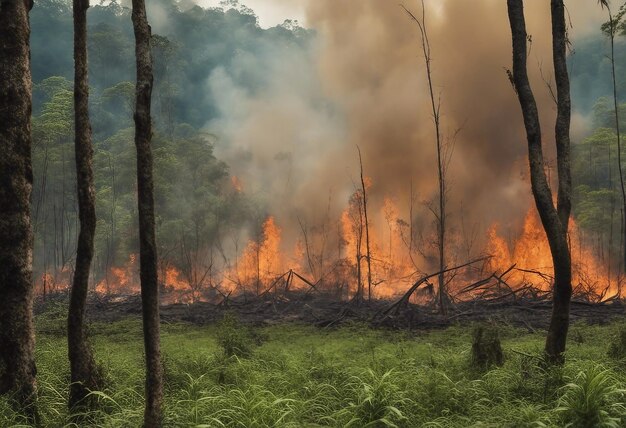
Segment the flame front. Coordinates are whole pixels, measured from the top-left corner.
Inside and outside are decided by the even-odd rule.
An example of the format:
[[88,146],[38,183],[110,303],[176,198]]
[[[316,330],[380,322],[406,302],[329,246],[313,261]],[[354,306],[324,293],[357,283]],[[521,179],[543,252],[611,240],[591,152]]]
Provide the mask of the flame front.
[[[495,272],[503,273],[513,266],[516,266],[507,276],[506,281],[513,286],[531,285],[542,291],[549,291],[552,285],[553,273],[553,262],[548,242],[537,211],[532,207],[526,215],[522,232],[512,246],[512,250],[503,237],[498,234],[498,225],[492,225],[489,230],[489,240],[487,246],[487,253],[493,255],[488,267]],[[576,292],[589,292],[597,294],[600,299],[612,297],[618,293],[618,278],[610,278],[607,267],[601,263],[588,246],[581,242],[581,233],[575,221],[571,218],[569,228],[569,240],[572,259],[572,284]]]
[[265,290],[272,278],[278,274],[284,273],[283,259],[280,251],[281,237],[281,229],[277,226],[273,217],[268,217],[263,225],[261,234],[255,239],[251,239],[246,246],[241,256],[236,262],[234,272],[232,272],[236,285],[242,292],[253,291],[258,294]]
[[[187,303],[240,293],[260,294],[280,286],[308,289],[311,285],[319,290],[336,291],[345,299],[353,296],[361,286],[363,297],[390,298],[403,293],[425,272],[433,273],[436,265],[432,249],[432,239],[427,236],[419,239],[409,223],[399,218],[399,210],[392,198],[385,198],[378,207],[368,203],[369,255],[367,251],[366,230],[362,193],[361,189],[352,194],[337,223],[336,252],[329,248],[328,230],[333,230],[328,224],[323,227],[323,236],[303,235],[290,250],[285,248],[281,229],[273,216],[267,217],[258,230],[231,262],[218,269],[211,263],[208,268],[190,263],[184,269],[170,262],[161,261],[159,274],[164,303]],[[532,206],[526,216],[521,230],[515,239],[505,239],[498,224],[488,227],[483,251],[476,255],[491,255],[489,261],[480,269],[449,276],[449,290],[453,294],[471,282],[493,273],[501,278],[512,290],[530,287],[539,292],[548,292],[552,285],[553,265],[549,246],[537,212]],[[575,292],[603,300],[619,294],[619,274],[611,275],[606,263],[602,262],[582,239],[577,223],[572,219],[569,234]],[[92,287],[98,295],[118,295],[139,294],[138,255],[131,254],[124,265],[113,267]],[[38,294],[68,291],[71,282],[72,270],[67,267],[56,273],[46,272],[37,279]],[[465,262],[470,258],[469,250],[462,258],[461,243],[457,235],[452,233],[447,244],[448,266]],[[371,289],[368,272],[368,256],[371,269]]]

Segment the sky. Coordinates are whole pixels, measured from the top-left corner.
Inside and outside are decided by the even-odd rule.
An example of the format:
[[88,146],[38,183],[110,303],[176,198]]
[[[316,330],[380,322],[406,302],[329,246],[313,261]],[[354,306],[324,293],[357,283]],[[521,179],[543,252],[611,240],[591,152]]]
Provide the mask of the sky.
[[[241,3],[253,9],[259,18],[259,22],[260,26],[266,28],[278,25],[282,23],[287,19],[298,20],[302,25],[306,24],[306,13],[305,0],[240,0]],[[220,0],[199,0],[199,4],[204,7],[210,7],[219,6]]]
[[[265,28],[279,25],[287,19],[296,19],[303,27],[311,24],[307,18],[307,9],[315,6],[316,0],[238,0],[243,4],[254,10],[258,16],[260,25]],[[570,0],[566,2],[573,27],[572,31],[575,37],[585,36],[591,31],[597,30],[598,23],[605,21],[605,12],[598,7],[595,0]],[[455,1],[459,3],[476,2],[477,0],[426,0],[426,5],[429,9],[438,11],[446,3]],[[204,7],[213,7],[218,6],[221,0],[199,0],[199,4]],[[382,4],[391,3],[395,6],[400,2],[396,0],[377,0]],[[404,2],[408,7],[413,3],[417,4],[417,0],[408,0]],[[333,0],[339,3],[344,2],[359,1],[357,0]],[[492,0],[479,0],[487,3]],[[532,0],[537,3],[540,0]]]

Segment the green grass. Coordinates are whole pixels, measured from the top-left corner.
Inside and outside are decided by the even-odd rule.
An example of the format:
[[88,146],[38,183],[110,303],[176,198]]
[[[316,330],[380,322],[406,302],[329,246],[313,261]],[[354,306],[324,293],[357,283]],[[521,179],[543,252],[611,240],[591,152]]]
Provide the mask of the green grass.
[[[544,335],[504,326],[499,331],[505,356],[505,365],[486,371],[470,367],[473,326],[455,327],[440,331],[411,333],[374,330],[358,324],[328,331],[302,325],[285,325],[250,330],[229,319],[219,325],[200,327],[183,324],[164,324],[162,331],[165,380],[165,426],[172,427],[511,427],[626,427],[626,367],[624,360],[608,357],[609,345],[625,326],[624,322],[603,326],[573,325],[565,367],[545,369],[539,361]],[[114,427],[136,427],[141,425],[143,406],[143,348],[140,320],[129,319],[111,324],[99,324],[91,326],[91,336],[97,359],[104,367],[108,385],[105,390],[93,393],[100,403],[99,408],[88,414],[89,426]],[[72,426],[66,407],[69,374],[64,333],[63,309],[55,308],[38,317],[37,357],[40,413],[43,425],[53,427]],[[18,426],[25,421],[12,412],[5,399],[0,399],[0,426]]]

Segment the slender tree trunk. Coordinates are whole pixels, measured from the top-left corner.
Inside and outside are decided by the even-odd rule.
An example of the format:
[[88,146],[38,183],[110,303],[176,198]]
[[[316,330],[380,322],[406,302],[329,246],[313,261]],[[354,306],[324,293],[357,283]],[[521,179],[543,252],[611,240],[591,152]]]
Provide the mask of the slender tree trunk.
[[356,262],[357,262],[357,288],[356,303],[360,305],[363,300],[364,290],[362,267],[362,255],[361,251],[362,239],[362,226],[359,226],[359,236],[357,239]]
[[359,155],[360,169],[360,177],[362,188],[363,196],[363,214],[365,223],[366,249],[367,272],[368,290],[368,301],[371,301],[372,276],[371,271],[371,252],[370,248],[369,225],[367,207],[367,198],[366,187],[363,172],[363,166],[360,148],[357,146],[358,151]]
[[32,4],[22,0],[1,0],[0,5],[0,303],[0,393],[11,393],[21,411],[36,418],[35,400],[36,396],[36,369],[34,357],[34,334],[32,308],[34,289],[32,279],[32,251],[33,239],[30,206],[30,198],[32,190],[31,133],[32,86],[30,67],[29,26],[29,11]]
[[355,302],[360,305],[363,299],[364,295],[363,273],[362,268],[362,257],[363,223],[362,205],[362,201],[358,199],[358,193],[355,193],[356,196],[355,201],[357,205],[358,213],[358,223],[356,226],[356,256],[357,278],[357,292]]
[[403,7],[408,14],[417,24],[420,30],[423,54],[427,73],[427,77],[432,113],[436,137],[437,168],[438,176],[438,212],[434,211],[437,222],[437,245],[439,264],[438,287],[438,303],[441,314],[445,314],[447,310],[446,306],[447,298],[447,293],[445,279],[446,253],[445,248],[447,211],[446,210],[446,159],[443,140],[440,128],[440,100],[435,99],[431,66],[431,51],[426,24],[425,9],[424,0],[421,1],[422,11],[422,16],[420,21],[414,14],[407,9]]
[[553,45],[553,58],[557,88],[557,118],[555,127],[556,139],[558,177],[559,181],[556,208],[553,202],[552,193],[545,173],[538,111],[527,73],[527,38],[523,7],[523,0],[507,0],[513,47],[513,80],[523,114],[528,143],[529,158],[532,192],[550,246],[554,267],[553,309],[545,346],[545,352],[549,362],[562,364],[569,324],[569,310],[572,291],[571,278],[571,259],[567,236],[571,205],[571,188],[569,134],[570,112],[569,80],[566,65],[566,32],[563,0],[551,0]]
[[[621,138],[619,112],[618,97],[616,80],[615,61],[614,40],[617,29],[617,24],[614,20],[607,3],[607,7],[609,15],[609,32],[611,51],[611,57],[610,55],[612,78],[613,92],[614,110],[616,126],[617,146],[617,153],[618,169],[620,180],[620,187],[622,199],[622,207],[625,212],[626,210],[626,188],[624,180],[622,161]],[[626,239],[622,239],[622,262],[626,267]],[[610,275],[609,277],[609,286],[610,284]],[[622,224],[622,229],[625,229]],[[609,259],[609,266],[611,262]]]
[[89,0],[73,0],[74,29],[74,53],[75,69],[74,98],[75,120],[75,149],[80,230],[78,238],[75,269],[70,299],[68,319],[68,349],[71,377],[69,407],[73,408],[85,399],[89,391],[98,388],[98,382],[95,364],[90,345],[86,337],[85,316],[85,308],[89,282],[90,268],[94,252],[94,239],[96,224],[94,179],[93,174],[93,151],[88,106],[87,27],[87,10],[89,6]]
[[136,64],[137,80],[136,84],[135,129],[135,141],[137,153],[137,172],[140,251],[140,270],[144,339],[146,362],[146,397],[144,417],[144,427],[160,427],[162,423],[162,369],[160,351],[160,337],[159,294],[157,275],[157,252],[155,232],[153,177],[153,161],[151,147],[152,130],[151,119],[151,96],[153,83],[151,49],[151,30],[147,20],[144,0],[132,0],[132,19],[136,42]]

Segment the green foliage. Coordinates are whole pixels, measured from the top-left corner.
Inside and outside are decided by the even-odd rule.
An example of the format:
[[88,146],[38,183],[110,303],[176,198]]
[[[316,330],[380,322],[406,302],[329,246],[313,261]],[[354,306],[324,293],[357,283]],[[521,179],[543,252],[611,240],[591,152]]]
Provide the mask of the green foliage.
[[[161,0],[153,8],[162,11],[163,19],[153,25],[154,83],[153,96],[154,136],[153,141],[156,225],[163,266],[175,266],[193,290],[207,285],[204,271],[214,264],[213,256],[230,237],[225,235],[253,221],[253,203],[246,195],[233,191],[228,179],[228,166],[213,155],[218,137],[204,130],[220,113],[220,106],[208,83],[215,72],[226,72],[236,88],[252,93],[265,87],[271,77],[268,63],[281,56],[294,55],[305,58],[310,46],[311,33],[293,24],[265,30],[259,27],[253,11],[233,1],[222,8],[183,8],[171,0]],[[34,88],[33,124],[33,208],[35,240],[34,271],[39,288],[45,281],[47,291],[56,291],[68,283],[75,252],[78,229],[73,137],[73,78],[71,4],[64,0],[42,0],[31,14]],[[111,283],[111,268],[126,266],[131,254],[138,253],[135,156],[132,114],[134,109],[134,38],[129,8],[116,1],[91,6],[89,10],[88,44],[90,64],[90,110],[93,133],[97,220],[93,273],[94,283]],[[44,282],[43,272],[51,274]]]
[[388,371],[379,376],[370,369],[359,376],[352,377],[348,384],[348,394],[356,399],[350,402],[347,407],[338,412],[335,416],[344,427],[396,427],[399,422],[407,419],[396,406],[408,406],[411,400],[403,397],[393,371]]
[[609,345],[608,354],[612,359],[619,360],[626,360],[626,327],[622,327],[611,341]]
[[[161,331],[165,373],[165,426],[246,427],[335,427],[354,426],[442,427],[449,428],[476,426],[503,427],[585,427],[584,423],[624,425],[619,419],[626,401],[623,391],[626,380],[623,369],[599,369],[598,362],[609,368],[613,362],[606,354],[605,343],[619,332],[621,325],[597,326],[575,326],[586,338],[585,342],[570,348],[565,366],[554,371],[543,368],[540,359],[544,336],[511,329],[501,331],[502,347],[508,355],[505,363],[486,372],[476,371],[467,365],[473,336],[467,328],[453,328],[414,336],[403,332],[375,331],[358,325],[329,331],[304,326],[285,325],[259,329],[264,338],[246,358],[226,355],[220,342],[222,325],[198,327],[186,324],[166,324]],[[105,390],[92,392],[91,398],[99,405],[81,415],[93,427],[134,427],[142,425],[144,374],[140,319],[130,319],[93,326],[91,334],[95,354],[106,368],[107,382]],[[39,330],[37,349],[39,404],[43,426],[71,426],[66,405],[69,375],[66,339],[47,328],[49,320],[57,318],[64,310],[55,304],[36,319]],[[25,421],[13,412],[4,397],[0,397],[0,426],[18,426]],[[241,325],[231,317],[227,328],[241,331]],[[250,333],[246,341],[248,346],[256,341]]]
[[250,356],[254,347],[253,337],[248,328],[240,323],[235,314],[227,313],[217,325],[217,340],[226,356],[246,357]]
[[[572,199],[574,218],[588,239],[586,243],[591,243],[590,237],[601,243],[605,249],[612,242],[612,254],[619,255],[620,229],[620,213],[619,209],[621,194],[617,161],[617,140],[614,128],[600,127],[595,129],[591,135],[582,141],[574,145],[572,151],[572,172],[574,184]],[[611,120],[609,124],[602,125],[610,127],[615,120]],[[613,236],[609,235],[612,230]]]
[[44,302],[45,310],[36,317],[36,330],[38,334],[44,334],[53,336],[64,337],[67,335],[67,326],[68,306],[67,302],[54,301]]
[[561,413],[562,419],[567,427],[586,428],[619,428],[626,420],[626,407],[625,403],[626,395],[626,390],[620,388],[610,371],[605,370],[598,366],[594,366],[580,372],[572,382],[567,384],[563,389],[563,394],[559,401],[557,411]]
[[496,328],[479,326],[474,329],[471,357],[470,362],[472,366],[481,370],[489,369],[492,365],[501,366],[504,362],[504,354],[502,349],[498,331]]

